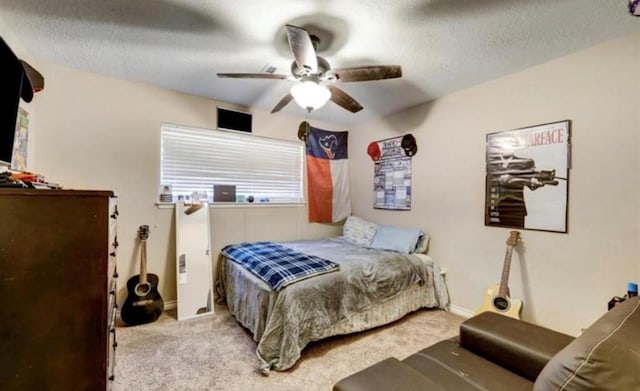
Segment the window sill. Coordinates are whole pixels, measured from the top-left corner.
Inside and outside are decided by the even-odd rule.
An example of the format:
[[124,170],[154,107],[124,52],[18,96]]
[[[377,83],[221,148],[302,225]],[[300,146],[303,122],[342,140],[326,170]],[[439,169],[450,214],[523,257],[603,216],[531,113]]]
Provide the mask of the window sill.
[[[261,202],[254,203],[250,203],[246,202],[242,203],[236,203],[232,202],[226,203],[220,202],[222,203],[209,203],[209,209],[226,208],[284,208],[301,207],[305,207],[307,203],[259,203]],[[172,209],[175,207],[175,203],[169,203],[157,202],[156,205],[159,209]]]

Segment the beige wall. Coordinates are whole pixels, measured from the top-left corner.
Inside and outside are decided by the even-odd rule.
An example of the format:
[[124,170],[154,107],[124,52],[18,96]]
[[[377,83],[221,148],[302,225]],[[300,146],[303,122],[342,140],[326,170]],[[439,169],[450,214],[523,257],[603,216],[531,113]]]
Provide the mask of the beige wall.
[[[640,35],[637,34],[459,92],[433,102],[353,129],[351,133],[350,173],[355,214],[380,222],[423,227],[431,236],[430,254],[448,271],[448,283],[454,307],[473,311],[481,305],[484,286],[499,282],[509,229],[485,227],[483,218],[486,133],[569,119],[573,122],[571,128],[573,166],[570,174],[568,234],[522,231],[524,243],[513,257],[510,279],[511,295],[524,300],[524,319],[575,334],[602,314],[610,297],[624,293],[627,281],[640,281],[640,196],[640,109]],[[365,152],[369,141],[410,133],[415,135],[420,149],[413,159],[413,198],[411,212],[372,210],[372,186],[373,164]]]
[[[166,301],[176,300],[174,209],[160,209],[155,205],[159,184],[160,140],[160,123],[165,122],[202,127],[215,128],[217,102],[157,88],[93,74],[35,60],[34,64],[46,77],[46,89],[38,94],[29,108],[33,115],[33,124],[30,139],[29,169],[45,175],[47,180],[62,184],[65,188],[88,189],[109,189],[117,192],[120,212],[118,266],[121,277],[120,301],[127,294],[123,284],[127,278],[139,272],[139,252],[136,239],[138,227],[144,223],[151,226],[148,248],[149,271],[160,275],[160,292]],[[263,239],[286,240],[302,238],[332,236],[341,230],[339,226],[316,224],[306,222],[307,210],[305,206],[252,205],[247,207],[213,208],[211,212],[212,228],[212,251],[215,255],[224,244],[238,241]],[[300,119],[254,111],[254,134],[296,140]],[[343,129],[333,124],[322,123],[327,129]],[[234,106],[222,103],[226,107]]]

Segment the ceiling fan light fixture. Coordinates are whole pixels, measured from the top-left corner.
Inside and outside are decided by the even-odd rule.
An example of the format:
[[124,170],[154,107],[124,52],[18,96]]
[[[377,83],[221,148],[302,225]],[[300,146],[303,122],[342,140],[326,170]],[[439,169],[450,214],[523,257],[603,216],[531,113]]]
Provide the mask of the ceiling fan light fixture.
[[362,105],[335,84],[349,82],[359,82],[398,78],[402,76],[402,71],[400,65],[372,65],[351,67],[332,70],[328,61],[318,55],[317,51],[319,43],[317,37],[313,37],[305,28],[287,24],[286,28],[287,38],[294,60],[291,65],[291,75],[268,73],[264,70],[258,73],[218,73],[217,77],[231,78],[293,80],[298,82],[290,90],[272,109],[271,113],[277,113],[293,100],[304,109],[310,112],[323,106],[330,100],[340,107],[352,113],[357,113],[363,109]]
[[331,93],[328,88],[313,81],[304,81],[293,86],[290,91],[295,100],[298,105],[310,112],[319,108],[325,105],[331,97]]

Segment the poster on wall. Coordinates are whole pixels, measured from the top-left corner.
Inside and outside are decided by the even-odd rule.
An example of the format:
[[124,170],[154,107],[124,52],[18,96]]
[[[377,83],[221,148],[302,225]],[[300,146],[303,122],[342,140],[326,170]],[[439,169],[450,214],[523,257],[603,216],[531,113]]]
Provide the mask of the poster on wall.
[[485,226],[491,226],[567,233],[568,192],[570,161],[570,120],[487,134],[486,142],[486,184],[485,207]]
[[27,152],[28,138],[29,116],[27,112],[23,108],[19,108],[18,117],[17,117],[15,133],[13,150],[11,167],[15,170],[22,171],[26,171],[27,167]]
[[377,209],[411,210],[411,156],[407,156],[406,148],[402,144],[403,137],[397,137],[374,142],[376,147],[374,170],[374,183],[373,206]]

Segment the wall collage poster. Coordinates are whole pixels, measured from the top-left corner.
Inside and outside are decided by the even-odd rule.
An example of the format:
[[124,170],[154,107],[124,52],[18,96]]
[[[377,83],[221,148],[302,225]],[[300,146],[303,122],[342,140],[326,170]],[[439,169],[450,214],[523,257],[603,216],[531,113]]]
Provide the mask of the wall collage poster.
[[570,120],[487,134],[486,144],[486,175],[485,226],[505,227],[567,233],[567,220],[570,156]]
[[374,167],[374,184],[373,207],[377,209],[407,210],[411,210],[411,156],[407,156],[406,148],[403,145],[403,139],[406,140],[406,135],[404,138],[401,136],[375,142],[377,154]]

